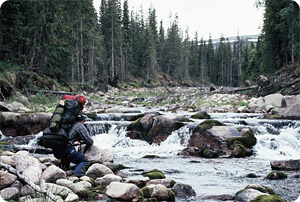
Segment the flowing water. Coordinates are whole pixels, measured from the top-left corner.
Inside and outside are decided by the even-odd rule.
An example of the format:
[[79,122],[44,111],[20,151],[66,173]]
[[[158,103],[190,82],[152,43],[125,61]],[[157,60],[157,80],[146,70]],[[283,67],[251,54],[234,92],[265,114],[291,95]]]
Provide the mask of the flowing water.
[[[212,118],[228,125],[235,127],[251,127],[254,131],[257,139],[257,143],[254,148],[254,155],[246,158],[224,158],[210,159],[178,156],[177,154],[185,148],[192,133],[192,129],[203,120],[196,120],[175,131],[163,142],[159,145],[150,145],[146,142],[141,140],[134,140],[126,137],[126,128],[131,122],[125,117],[135,115],[133,114],[112,114],[102,114],[97,116],[97,121],[88,121],[87,125],[93,135],[95,144],[102,148],[110,149],[114,155],[114,162],[130,167],[122,171],[128,176],[127,180],[134,179],[142,179],[141,170],[148,171],[154,169],[158,169],[165,173],[167,179],[172,179],[179,182],[191,185],[196,192],[197,197],[182,198],[177,198],[176,201],[212,201],[204,198],[213,195],[221,195],[226,194],[234,196],[236,192],[243,189],[250,184],[261,184],[272,188],[281,197],[288,201],[295,201],[300,194],[300,175],[299,171],[287,172],[288,178],[284,180],[267,180],[266,177],[271,170],[270,161],[282,160],[300,159],[300,121],[284,120],[274,120],[260,119],[258,114],[216,113],[210,114]],[[249,178],[245,176],[251,173],[257,174],[257,178]],[[181,112],[180,115],[185,115],[189,117],[191,114],[187,112]],[[142,158],[147,155],[153,155],[157,158]],[[34,140],[28,145],[36,144],[36,140]]]
[[[166,177],[175,181],[191,185],[196,192],[197,196],[183,199],[176,199],[176,201],[208,201],[205,197],[213,195],[221,195],[226,194],[233,195],[238,191],[245,188],[248,184],[260,184],[273,188],[277,194],[287,201],[295,201],[300,194],[300,186],[299,172],[286,172],[289,177],[285,180],[267,180],[266,177],[271,170],[270,161],[281,160],[300,159],[300,122],[288,120],[274,120],[258,119],[259,115],[255,114],[217,113],[219,114],[210,114],[212,118],[228,125],[236,127],[249,126],[254,130],[258,142],[254,148],[255,155],[245,158],[226,158],[208,159],[192,157],[185,157],[179,156],[176,154],[185,148],[192,133],[192,128],[199,124],[200,120],[194,120],[194,123],[190,123],[174,132],[163,142],[159,145],[150,145],[146,142],[141,140],[132,140],[126,136],[126,127],[131,122],[120,119],[118,115],[112,115],[98,116],[100,121],[89,122],[88,126],[96,135],[94,136],[95,144],[102,148],[110,149],[114,155],[115,162],[120,163],[131,168],[123,170],[128,176],[128,179],[142,179],[141,170],[148,171],[155,168],[160,170],[165,173]],[[259,177],[255,178],[247,178],[246,175],[250,173],[254,173]],[[157,158],[142,158],[147,155],[155,155]],[[181,113],[184,115],[190,115],[187,113]]]

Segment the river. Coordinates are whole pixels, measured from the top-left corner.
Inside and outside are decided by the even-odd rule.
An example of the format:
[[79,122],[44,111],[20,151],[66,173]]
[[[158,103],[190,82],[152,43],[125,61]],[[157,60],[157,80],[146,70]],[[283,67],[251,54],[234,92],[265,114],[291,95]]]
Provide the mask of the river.
[[[267,174],[271,171],[270,161],[281,160],[300,159],[300,121],[284,120],[275,120],[259,119],[260,114],[215,113],[210,114],[212,118],[228,125],[239,127],[246,125],[250,126],[254,131],[258,142],[254,148],[254,155],[246,158],[225,158],[209,159],[178,156],[177,153],[186,147],[188,140],[192,133],[191,129],[192,125],[196,125],[202,120],[194,120],[194,123],[190,123],[171,134],[168,139],[159,145],[150,145],[146,142],[141,140],[132,140],[126,136],[126,127],[130,122],[122,120],[118,114],[114,114],[98,115],[99,121],[88,122],[90,129],[96,131],[96,135],[94,136],[95,144],[102,148],[110,149],[114,155],[115,162],[120,163],[131,168],[123,170],[128,176],[127,180],[144,178],[141,174],[141,170],[148,171],[155,168],[160,170],[165,173],[166,177],[175,181],[191,185],[196,192],[197,196],[195,197],[180,199],[176,199],[176,201],[212,201],[204,198],[213,195],[221,195],[226,194],[233,195],[250,184],[261,184],[274,189],[276,193],[287,201],[295,201],[300,194],[300,183],[299,172],[287,172],[288,178],[284,180],[270,180],[266,179]],[[246,174],[255,173],[258,178],[248,178]],[[147,155],[155,155],[157,158],[142,158]],[[180,112],[184,115],[188,116],[192,114],[187,112]]]

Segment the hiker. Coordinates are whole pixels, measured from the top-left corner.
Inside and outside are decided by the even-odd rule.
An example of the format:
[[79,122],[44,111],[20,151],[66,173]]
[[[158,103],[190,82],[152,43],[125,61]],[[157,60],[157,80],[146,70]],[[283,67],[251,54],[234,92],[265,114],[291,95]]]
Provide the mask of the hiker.
[[61,159],[61,165],[64,170],[68,169],[71,162],[78,165],[72,172],[73,175],[79,177],[83,176],[89,164],[83,153],[76,151],[75,146],[82,143],[86,144],[86,148],[90,147],[93,143],[93,139],[91,138],[89,133],[87,129],[84,125],[84,117],[80,113],[83,109],[86,101],[85,97],[78,95],[73,96],[65,95],[56,108],[55,112],[50,120],[50,124],[48,128],[44,131],[40,141],[39,141],[42,146],[50,148],[53,150],[53,153],[56,158]]

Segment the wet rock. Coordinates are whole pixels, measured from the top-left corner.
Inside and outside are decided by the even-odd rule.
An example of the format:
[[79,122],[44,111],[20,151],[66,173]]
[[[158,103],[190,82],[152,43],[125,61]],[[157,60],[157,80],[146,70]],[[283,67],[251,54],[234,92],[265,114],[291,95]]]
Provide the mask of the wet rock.
[[11,187],[7,187],[9,188],[5,188],[0,191],[0,195],[4,200],[8,200],[17,198],[19,194],[19,190],[17,188]]
[[111,151],[107,149],[102,149],[95,145],[91,145],[84,154],[88,161],[93,162],[91,163],[95,163],[112,162],[113,160],[113,155]]
[[207,196],[203,199],[218,201],[232,201],[234,200],[234,196],[228,194],[224,194],[222,195],[215,195]]
[[162,179],[166,178],[164,174],[159,170],[158,169],[154,169],[152,170],[147,172],[143,172],[142,175],[150,178],[151,179]]
[[128,182],[134,184],[138,187],[141,188],[145,187],[148,182],[149,182],[150,178],[148,177],[146,177],[142,179],[131,180]]
[[121,177],[113,174],[108,174],[100,178],[97,178],[95,181],[96,184],[103,185],[108,185],[112,182],[119,182],[123,179]]
[[64,179],[66,178],[66,174],[65,171],[64,171],[58,167],[54,165],[52,165],[48,167],[42,174],[42,178],[47,182],[56,182],[56,180],[60,179]]
[[14,183],[17,179],[17,176],[14,175],[7,172],[5,172],[1,170],[0,171],[0,189],[2,189],[9,186]]
[[107,188],[106,195],[107,195],[112,198],[116,199],[125,200],[132,200],[132,199],[140,197],[141,194],[139,188],[133,184],[127,183],[116,182],[112,182]]
[[293,170],[297,171],[300,170],[300,159],[296,160],[292,160],[282,161],[274,161],[270,163],[271,165],[272,170]]
[[274,180],[284,179],[287,178],[287,174],[283,173],[285,172],[276,171],[272,171],[274,172],[270,172],[267,176],[267,179]]
[[163,185],[168,188],[172,188],[176,182],[174,180],[164,179],[153,179],[149,181],[146,185],[155,184],[153,185],[158,184],[159,184]]
[[258,178],[258,176],[254,173],[250,173],[245,176],[248,178]]
[[281,117],[281,118],[285,119],[300,120],[300,103],[295,103],[297,104],[292,105],[289,107],[288,107],[279,113]]
[[159,201],[175,201],[175,193],[170,189],[169,189],[163,185],[159,184],[153,185],[155,184],[151,184],[141,189],[141,191],[143,194],[145,198],[155,198]]
[[181,183],[177,183],[173,186],[173,190],[174,189],[176,193],[176,197],[194,196],[196,196],[196,192],[195,191],[192,187],[192,186],[185,184]]
[[250,189],[246,189],[238,193],[235,197],[235,201],[238,202],[249,202],[253,200],[257,197],[264,195],[270,195],[265,193],[264,193],[254,189],[248,188]]
[[86,173],[86,175],[94,179],[105,176],[105,175],[110,174],[114,174],[112,170],[106,166],[98,163],[96,163],[89,167],[89,168]]
[[186,148],[182,151],[178,153],[178,155],[193,156],[201,157],[206,158],[215,158],[219,157],[219,154],[211,149],[206,147],[201,148],[199,147],[188,147]]
[[195,114],[191,116],[191,118],[198,119],[210,119],[211,118],[209,114],[205,111],[201,111],[203,112],[198,112]]

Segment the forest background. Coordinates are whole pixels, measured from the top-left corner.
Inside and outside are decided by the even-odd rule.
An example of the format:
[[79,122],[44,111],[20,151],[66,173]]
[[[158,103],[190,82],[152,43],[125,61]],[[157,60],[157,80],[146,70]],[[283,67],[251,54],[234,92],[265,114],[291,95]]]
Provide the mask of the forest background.
[[[255,4],[265,8],[262,32],[255,43],[238,35],[234,43],[224,36],[220,36],[219,43],[213,43],[211,38],[207,41],[195,35],[190,37],[187,31],[183,31],[178,25],[180,17],[176,15],[170,23],[169,27],[165,28],[163,21],[158,22],[155,8],[149,8],[148,13],[144,15],[143,11],[129,11],[127,0],[121,5],[121,0],[101,0],[99,17],[91,0],[74,0],[70,1],[58,0],[40,0],[36,1],[28,0],[9,0],[2,4],[0,12],[0,78],[3,82],[16,78],[18,88],[37,86],[33,84],[38,76],[52,79],[63,85],[70,84],[80,85],[90,89],[105,90],[107,85],[119,86],[125,83],[135,86],[147,86],[160,85],[166,78],[175,81],[176,85],[189,86],[207,86],[211,85],[226,86],[243,86],[246,79],[254,83],[260,74],[269,75],[286,67],[299,68],[300,64],[300,18],[299,5],[293,0],[260,0]],[[53,89],[53,83],[46,83],[42,88]]]

